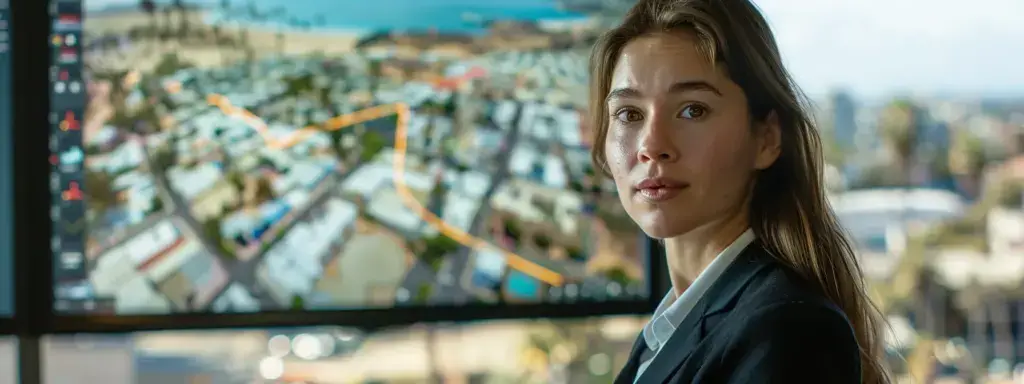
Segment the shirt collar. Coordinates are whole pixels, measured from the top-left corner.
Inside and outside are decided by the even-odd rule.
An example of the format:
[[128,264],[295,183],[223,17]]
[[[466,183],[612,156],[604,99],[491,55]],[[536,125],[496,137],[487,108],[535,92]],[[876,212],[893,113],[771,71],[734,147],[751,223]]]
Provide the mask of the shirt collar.
[[667,341],[703,295],[740,253],[756,238],[751,228],[747,230],[742,234],[720,253],[712,261],[683,293],[677,297],[674,290],[670,290],[662,300],[655,311],[651,319],[645,326],[642,332],[644,340],[649,348],[657,352]]

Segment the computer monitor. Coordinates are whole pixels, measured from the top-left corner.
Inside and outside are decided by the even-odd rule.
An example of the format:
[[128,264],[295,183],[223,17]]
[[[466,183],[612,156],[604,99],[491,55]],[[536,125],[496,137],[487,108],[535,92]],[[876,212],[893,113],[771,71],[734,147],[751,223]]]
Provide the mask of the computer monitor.
[[6,0],[0,0],[0,318],[10,317],[13,312],[14,287],[12,270],[13,266],[13,218],[11,213],[14,200],[12,186],[13,182],[12,129],[12,88],[11,79],[12,71],[10,39],[10,14]]
[[623,10],[545,0],[344,1],[328,0],[195,1],[60,0],[53,6],[51,87],[54,284],[54,311],[84,327],[97,317],[120,326],[146,322],[164,327],[188,326],[168,315],[206,314],[201,322],[259,313],[262,322],[320,321],[343,325],[391,321],[389,314],[404,313],[408,321],[466,316],[549,316],[640,312],[652,307],[646,238],[622,209],[613,185],[590,165],[588,128],[586,124],[587,60],[592,42]]

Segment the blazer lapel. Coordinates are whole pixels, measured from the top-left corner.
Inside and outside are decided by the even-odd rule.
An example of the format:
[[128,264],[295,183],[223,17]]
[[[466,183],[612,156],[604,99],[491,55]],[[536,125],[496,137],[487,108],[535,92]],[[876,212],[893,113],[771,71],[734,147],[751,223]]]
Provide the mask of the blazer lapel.
[[723,273],[699,300],[693,310],[686,316],[643,374],[643,383],[663,383],[686,361],[710,330],[705,328],[705,321],[708,316],[730,310],[754,276],[767,265],[767,256],[759,242],[755,241],[749,245]]
[[620,371],[613,384],[633,384],[639,367],[642,354],[644,350],[648,348],[643,336],[641,331],[639,335],[634,343],[628,359],[624,367]]

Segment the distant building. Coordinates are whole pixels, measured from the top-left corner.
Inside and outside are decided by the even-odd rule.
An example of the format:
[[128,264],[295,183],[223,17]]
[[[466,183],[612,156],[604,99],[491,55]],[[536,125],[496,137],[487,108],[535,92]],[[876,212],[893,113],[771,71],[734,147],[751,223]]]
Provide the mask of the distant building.
[[831,98],[832,124],[836,141],[842,145],[846,146],[853,147],[857,133],[857,126],[856,121],[857,107],[853,96],[843,90],[832,94]]
[[853,190],[835,194],[830,197],[831,203],[839,218],[840,222],[852,236],[856,247],[863,251],[881,253],[888,253],[891,247],[889,233],[895,228],[902,230],[916,225],[926,227],[962,215],[967,203],[959,196],[951,192],[933,189],[866,189]]
[[966,340],[973,361],[986,365],[991,359],[1000,358],[1013,363],[1024,362],[1024,298],[1020,294],[1024,281],[1024,260],[1017,255],[989,255],[979,252],[953,249],[939,252],[931,256],[929,265],[919,283],[919,296],[915,299],[912,319],[916,329],[938,339],[960,337]]
[[986,225],[990,252],[995,255],[1024,255],[1024,207],[1016,209],[1012,209],[999,207],[990,210],[987,216],[988,224]]

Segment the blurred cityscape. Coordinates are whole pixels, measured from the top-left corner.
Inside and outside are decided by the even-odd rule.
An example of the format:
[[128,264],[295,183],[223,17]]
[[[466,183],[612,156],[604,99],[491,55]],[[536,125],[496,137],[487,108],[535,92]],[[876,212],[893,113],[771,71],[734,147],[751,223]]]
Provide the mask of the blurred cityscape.
[[[586,104],[585,56],[595,35],[608,27],[630,2],[576,0],[560,6],[586,16],[546,21],[491,21],[470,12],[459,16],[469,30],[362,33],[330,31],[322,18],[290,17],[287,9],[226,1],[203,8],[179,1],[168,4],[141,1],[141,8],[104,10],[87,18],[92,104],[85,119],[93,240],[89,253],[97,268],[90,289],[115,298],[115,312],[170,312],[190,310],[253,311],[263,308],[392,305],[405,302],[558,301],[570,294],[549,283],[561,279],[577,282],[572,296],[624,294],[644,276],[627,234],[633,230],[607,184],[597,181],[587,164],[588,128],[578,119]],[[901,383],[1012,383],[1024,378],[1024,99],[904,95],[867,99],[839,89],[813,101],[825,144],[832,205],[855,241],[874,296],[891,323],[888,351]],[[423,383],[610,383],[645,319],[607,318],[572,321],[513,321],[412,327],[368,335],[337,329],[162,333],[118,337],[80,336],[56,339],[46,345],[48,382],[161,383]],[[341,279],[339,271],[373,271]],[[62,154],[60,160],[76,161],[82,154]]]

